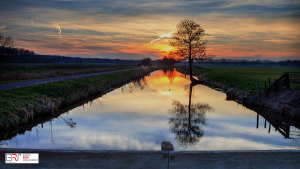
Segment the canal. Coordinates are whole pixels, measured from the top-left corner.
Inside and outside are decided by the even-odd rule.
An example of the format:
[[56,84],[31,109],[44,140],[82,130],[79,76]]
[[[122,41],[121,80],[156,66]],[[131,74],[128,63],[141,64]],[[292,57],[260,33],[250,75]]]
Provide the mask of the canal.
[[166,141],[173,143],[175,151],[221,150],[253,150],[300,149],[299,128],[255,112],[234,101],[226,100],[226,94],[203,85],[190,85],[190,81],[182,74],[174,70],[159,70],[154,72],[142,79],[129,83],[102,96],[80,105],[54,118],[36,124],[24,133],[15,135],[11,138],[2,140],[0,146],[2,148],[56,149],[99,150],[160,150],[161,142]]

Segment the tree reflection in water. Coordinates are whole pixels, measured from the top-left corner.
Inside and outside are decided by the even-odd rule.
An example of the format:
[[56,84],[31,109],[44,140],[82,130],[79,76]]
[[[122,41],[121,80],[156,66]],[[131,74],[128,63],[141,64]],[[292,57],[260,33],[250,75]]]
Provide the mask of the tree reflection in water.
[[45,127],[44,126],[45,123],[49,123],[50,141],[53,145],[54,143],[53,130],[52,131],[53,126],[53,122],[56,121],[56,123],[61,123],[63,126],[64,124],[68,126],[72,129],[75,129],[76,125],[76,123],[72,118],[68,117],[65,116],[67,116],[69,112],[64,113],[66,114],[56,114],[49,116],[41,117],[23,126],[16,130],[10,131],[11,130],[1,131],[0,134],[0,148],[11,148],[7,146],[10,144],[12,146],[16,145],[16,147],[19,147],[18,143],[18,139],[15,137],[18,135],[24,135],[26,134],[28,139],[31,138],[34,140],[38,141],[40,136],[42,132],[40,130]]
[[142,78],[141,78],[130,83],[121,87],[121,92],[124,93],[130,92],[131,93],[135,90],[143,90],[147,85],[147,81],[145,77],[144,77]]
[[172,104],[173,108],[170,109],[169,112],[171,114],[171,118],[169,120],[170,127],[170,131],[176,134],[176,138],[175,138],[178,142],[180,147],[181,146],[186,147],[194,145],[202,138],[204,134],[204,130],[200,127],[203,125],[206,125],[205,113],[213,111],[213,108],[211,107],[207,104],[200,103],[200,102],[192,104],[191,101],[193,84],[191,84],[189,89],[189,104],[187,105],[181,103],[181,102],[177,100],[173,100]]
[[[96,111],[100,109],[103,105],[100,99],[109,99],[103,95],[94,95],[96,96],[91,96],[87,99],[80,103],[81,105],[82,103],[82,108],[86,110],[92,111]],[[134,91],[143,90],[147,85],[147,81],[145,77],[138,79],[120,87],[121,93],[131,93]]]
[[163,72],[165,76],[167,76],[171,84],[172,82],[173,84],[174,79],[176,75],[176,72],[174,70],[176,69],[172,68],[163,68]]

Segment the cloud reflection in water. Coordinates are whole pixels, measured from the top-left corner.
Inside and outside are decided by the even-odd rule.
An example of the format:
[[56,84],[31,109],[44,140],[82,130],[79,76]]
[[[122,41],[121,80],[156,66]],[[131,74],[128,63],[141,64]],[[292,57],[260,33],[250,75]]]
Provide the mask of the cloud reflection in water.
[[[175,76],[171,83],[167,74],[161,70],[153,73],[140,82],[127,84],[122,88],[117,89],[82,106],[77,107],[62,115],[66,119],[71,119],[77,125],[73,129],[61,120],[57,118],[36,127],[5,142],[1,147],[7,148],[62,149],[118,150],[159,150],[162,141],[169,141],[173,143],[175,151],[186,150],[243,150],[290,149],[300,149],[299,141],[295,141],[286,139],[277,131],[272,126],[269,134],[268,128],[260,127],[256,129],[256,113],[232,101],[225,100],[226,94],[214,90],[202,85],[193,86],[192,90],[188,90],[190,82],[174,70]],[[172,103],[179,103],[177,108],[181,107],[184,112],[182,116],[177,115],[184,118],[185,122],[177,126],[171,119],[177,117],[176,113],[170,113],[176,109],[176,104],[172,105]],[[190,138],[185,139],[183,132],[176,141],[176,135],[169,130],[175,126],[174,131],[180,129],[184,124],[184,130]],[[194,127],[193,133],[188,133],[188,120],[185,120],[189,117],[188,106],[190,104],[191,122],[190,127]],[[162,93],[171,91],[169,95]],[[137,87],[130,89],[129,85]],[[182,143],[188,146],[178,146]],[[206,113],[212,110],[213,107],[214,112]],[[53,143],[50,142],[52,137]]]

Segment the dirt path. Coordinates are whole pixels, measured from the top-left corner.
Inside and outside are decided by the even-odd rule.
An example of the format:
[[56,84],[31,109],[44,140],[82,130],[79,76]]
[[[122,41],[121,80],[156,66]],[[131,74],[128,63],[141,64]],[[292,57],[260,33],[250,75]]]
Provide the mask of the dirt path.
[[83,74],[67,76],[57,77],[45,79],[35,80],[20,82],[15,83],[1,84],[0,87],[0,91],[3,90],[12,89],[17,88],[30,86],[42,84],[54,82],[59,81],[72,79],[77,78],[87,77],[92,76],[106,74],[120,72],[139,69],[141,68],[134,68],[132,69],[119,70],[113,71],[103,72],[97,73]]

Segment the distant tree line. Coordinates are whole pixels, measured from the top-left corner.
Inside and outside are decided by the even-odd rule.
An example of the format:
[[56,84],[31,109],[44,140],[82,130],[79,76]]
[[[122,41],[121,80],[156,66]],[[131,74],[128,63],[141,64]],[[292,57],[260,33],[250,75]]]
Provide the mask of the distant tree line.
[[140,63],[137,65],[140,66],[142,65],[145,66],[159,65],[166,66],[174,66],[174,64],[178,62],[178,60],[177,62],[174,58],[165,56],[163,59],[156,60],[152,61],[151,58],[147,57],[149,58],[146,58],[142,59]]
[[[43,55],[37,54],[32,50],[27,49],[23,48],[18,48],[14,47],[15,43],[11,36],[0,33],[0,64],[3,63],[59,63],[82,64],[91,64],[89,63],[97,64],[95,63],[102,64],[113,64],[136,65],[143,65],[147,66],[156,65],[163,65],[168,66],[180,62],[179,64],[185,64],[188,62],[183,62],[182,63],[183,59],[175,59],[175,53],[170,52],[168,56],[166,56],[162,59],[154,60],[149,59],[151,58],[145,58],[141,60],[129,60],[119,59],[97,58],[88,58],[72,57],[56,55]],[[300,67],[300,60],[271,61],[269,60],[256,60],[252,61],[246,60],[224,59],[212,59],[210,58],[202,60],[201,65],[242,65],[249,66],[253,65],[258,66],[295,66]]]
[[[173,65],[179,62],[179,61],[171,57],[166,56],[162,59],[154,60],[149,59],[151,58],[145,58],[141,60],[131,60],[119,59],[97,58],[86,58],[74,57],[55,55],[44,55],[36,54],[34,51],[22,48],[6,47],[0,46],[0,53],[1,57],[0,58],[2,63],[58,63],[81,64],[113,64],[136,65],[145,65],[149,66],[154,65],[163,65],[168,66]],[[271,61],[269,60],[256,60],[252,61],[246,60],[224,59],[213,59],[205,62],[201,62],[201,65],[233,65],[256,66],[287,66],[300,67],[300,60]],[[187,62],[181,62],[181,64],[187,64]]]
[[151,58],[147,57],[149,58],[143,58],[139,64],[138,62],[138,66],[143,66],[141,65],[146,66],[152,66],[151,62]]
[[5,47],[0,47],[0,52],[3,57],[3,62],[7,62],[14,58],[18,57],[18,56],[23,58],[27,58],[31,56],[34,56],[35,54],[35,52],[34,51],[22,48]]
[[177,62],[174,58],[170,57],[166,57],[166,55],[161,61],[162,65],[167,66],[174,66],[174,64],[178,62],[178,60]]
[[247,60],[223,59],[213,59],[206,62],[203,62],[200,64],[205,65],[234,65],[255,66],[291,66],[296,67],[300,66],[300,60],[289,60],[279,61],[261,60],[255,60],[251,61]]
[[[86,58],[74,57],[54,55],[43,55],[37,54],[33,51],[22,48],[10,48],[4,50],[0,48],[1,52],[8,51],[8,59],[4,59],[4,63],[58,63],[81,64],[113,64],[136,65],[148,65],[146,66],[155,65],[164,65],[166,66],[173,65],[179,62],[173,58],[167,57],[166,56],[162,59],[154,60],[149,59],[151,58],[139,60],[112,59],[104,58]],[[230,65],[259,66],[287,66],[300,67],[300,60],[290,60],[280,61],[260,60],[256,60],[252,61],[246,60],[222,59],[215,59],[205,62],[201,62],[201,65]],[[188,62],[180,62],[182,65]],[[196,64],[198,63],[193,63]]]
[[97,64],[121,64],[132,65],[136,65],[142,60],[124,60],[118,59],[98,58],[87,58],[73,57],[54,55],[42,55],[37,54],[33,55],[30,55],[26,56],[22,55],[18,55],[13,57],[5,63],[58,63],[77,64],[92,64],[90,63]]

